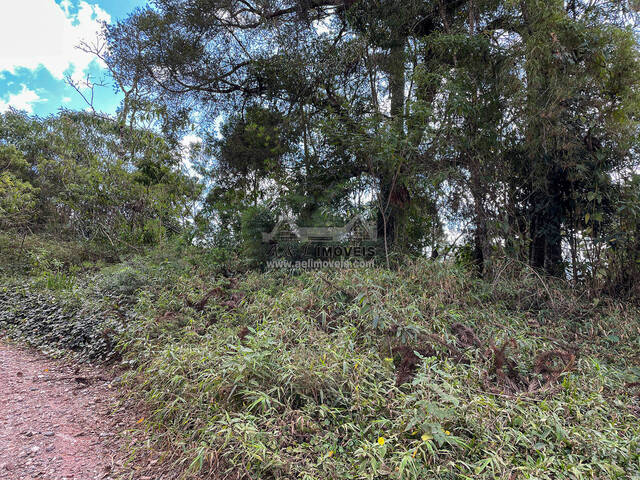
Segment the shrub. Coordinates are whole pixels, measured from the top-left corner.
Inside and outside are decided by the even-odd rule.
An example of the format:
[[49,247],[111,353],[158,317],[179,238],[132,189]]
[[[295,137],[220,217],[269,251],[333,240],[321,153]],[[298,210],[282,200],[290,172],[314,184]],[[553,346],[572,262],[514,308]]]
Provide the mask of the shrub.
[[30,344],[51,351],[72,351],[87,359],[96,360],[108,360],[113,358],[117,332],[123,328],[106,310],[98,308],[94,305],[83,305],[74,298],[56,298],[32,291],[27,286],[19,287],[6,285],[0,289],[0,328],[7,331],[12,338],[25,340]]

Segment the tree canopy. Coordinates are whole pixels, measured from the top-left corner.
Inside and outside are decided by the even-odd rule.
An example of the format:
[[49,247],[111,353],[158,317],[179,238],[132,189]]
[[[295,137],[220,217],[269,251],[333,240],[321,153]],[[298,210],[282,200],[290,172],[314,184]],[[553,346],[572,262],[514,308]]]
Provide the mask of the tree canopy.
[[[376,220],[381,250],[388,263],[393,253],[466,258],[482,273],[490,272],[495,258],[506,256],[553,275],[594,280],[623,258],[636,264],[637,228],[632,212],[638,211],[638,115],[640,111],[640,63],[634,2],[539,0],[305,0],[158,0],[105,29],[106,45],[81,45],[104,61],[124,99],[115,118],[92,112],[64,112],[52,119],[33,119],[11,111],[2,117],[0,142],[2,166],[0,212],[4,226],[21,230],[45,225],[51,219],[82,237],[136,243],[156,227],[163,231],[189,229],[198,241],[242,242],[256,217],[272,223],[280,215],[294,216],[300,225],[343,223],[358,211]],[[192,147],[187,164],[195,179],[182,172],[185,153],[178,140],[186,133],[198,133],[203,142]]]

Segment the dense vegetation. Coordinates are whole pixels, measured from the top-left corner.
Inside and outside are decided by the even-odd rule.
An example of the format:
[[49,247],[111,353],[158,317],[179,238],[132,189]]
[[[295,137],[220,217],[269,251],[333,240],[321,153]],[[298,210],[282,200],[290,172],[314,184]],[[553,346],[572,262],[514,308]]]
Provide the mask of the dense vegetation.
[[[495,260],[506,256],[533,266],[536,270],[615,295],[633,295],[640,274],[638,148],[640,100],[640,60],[633,2],[538,0],[520,1],[476,0],[359,2],[334,0],[307,2],[158,0],[114,25],[105,25],[105,44],[82,44],[106,64],[124,101],[113,119],[92,108],[39,120],[10,111],[0,119],[0,218],[3,228],[20,234],[50,232],[98,245],[109,244],[114,255],[158,242],[163,237],[184,233],[188,242],[234,248],[256,258],[254,243],[283,214],[306,226],[343,224],[357,212],[377,220],[380,256],[387,267],[404,255],[439,257],[463,254],[483,274],[493,274]],[[182,149],[179,139],[186,133],[198,133],[203,141]],[[186,155],[189,169],[179,168]]]
[[181,149],[150,130],[125,128],[112,119],[85,113],[66,111],[47,119],[31,118],[18,112],[10,112],[0,116],[0,163],[2,170],[0,189],[0,223],[4,231],[21,234],[49,234],[59,239],[79,241],[88,249],[95,248],[100,256],[113,256],[142,246],[155,244],[164,238],[181,232],[191,207],[201,188],[181,171]]
[[[280,274],[251,274],[238,279],[210,281],[208,276],[177,276],[175,283],[154,288],[153,300],[143,293],[137,308],[148,318],[125,334],[124,344],[138,369],[139,388],[153,411],[149,424],[160,429],[158,435],[180,449],[173,454],[192,472],[214,473],[223,478],[560,478],[637,478],[640,473],[638,399],[640,330],[637,309],[607,301],[597,304],[582,300],[565,286],[546,285],[535,275],[510,264],[491,284],[475,280],[463,269],[421,261],[405,264],[401,275],[382,270],[347,271],[334,274],[312,273],[293,278]],[[218,287],[209,302],[199,302],[212,287]]]
[[[76,350],[87,356],[104,355],[106,346],[115,346],[110,357],[126,368],[125,384],[145,413],[138,426],[148,431],[169,465],[188,478],[418,478],[541,478],[639,478],[640,474],[640,362],[639,308],[610,298],[589,298],[560,281],[542,277],[528,267],[513,262],[500,265],[501,274],[491,279],[476,279],[466,267],[427,260],[405,260],[400,273],[382,269],[306,272],[293,276],[285,272],[248,272],[225,277],[236,261],[199,248],[166,245],[118,264],[91,269],[77,276],[74,287],[48,285],[45,301],[40,284],[6,286],[1,327],[35,344]],[[87,307],[83,318],[69,308],[80,300]]]
[[226,237],[242,238],[242,230],[251,218],[289,214],[301,224],[313,225],[343,220],[365,206],[377,220],[382,253],[440,254],[448,249],[448,229],[464,232],[470,258],[482,272],[491,270],[493,257],[506,255],[549,273],[622,293],[629,290],[638,274],[638,216],[637,163],[640,66],[632,2],[531,0],[361,1],[319,0],[310,2],[157,0],[152,7],[135,11],[129,18],[106,29],[110,52],[105,58],[118,81],[147,101],[152,100],[165,115],[164,131],[178,133],[193,121],[204,140],[193,159],[209,187],[197,223]]
[[[105,29],[105,44],[81,45],[105,63],[124,101],[114,116],[102,114],[93,107],[40,118],[11,110],[0,115],[0,330],[10,338],[26,341],[53,354],[75,353],[78,359],[102,360],[123,369],[124,387],[145,413],[138,425],[153,441],[140,447],[161,451],[168,466],[186,478],[275,479],[425,479],[516,478],[640,479],[640,123],[640,54],[633,1],[533,0],[310,0],[158,0]],[[357,213],[374,222],[378,233],[376,267],[309,271],[266,269],[261,235],[285,215],[301,226],[343,225]],[[203,139],[187,147],[182,140],[188,132]]]

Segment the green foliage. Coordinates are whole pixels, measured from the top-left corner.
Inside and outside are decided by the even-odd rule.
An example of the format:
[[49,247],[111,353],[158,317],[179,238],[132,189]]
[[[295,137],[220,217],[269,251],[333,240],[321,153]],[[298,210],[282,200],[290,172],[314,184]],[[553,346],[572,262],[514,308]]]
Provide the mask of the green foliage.
[[[130,386],[147,402],[153,414],[145,421],[162,440],[177,446],[186,476],[226,475],[241,468],[255,478],[498,478],[508,479],[515,468],[524,475],[551,479],[570,471],[578,478],[632,478],[640,473],[638,450],[640,435],[633,411],[638,402],[624,385],[640,378],[633,359],[640,342],[637,310],[606,301],[596,305],[558,281],[547,285],[530,268],[511,263],[501,266],[502,275],[490,283],[474,279],[465,268],[422,261],[405,261],[401,274],[376,269],[306,273],[292,277],[278,272],[266,274],[249,273],[231,281],[203,267],[204,261],[177,263],[172,253],[159,251],[150,258],[139,257],[134,263],[147,283],[136,288],[134,313],[119,346],[132,368]],[[506,353],[533,385],[538,380],[533,367],[539,354],[569,344],[579,349],[577,364],[547,390],[508,393],[491,373],[493,358],[489,345],[500,345],[512,339],[516,342]],[[413,378],[403,385],[396,385],[405,358],[400,345],[415,349],[418,359]],[[452,326],[458,322],[473,328],[481,345],[462,348]],[[112,267],[100,274],[105,280],[112,275],[124,285],[120,271]],[[451,348],[461,348],[463,359],[456,359]],[[203,255],[194,251],[186,256],[195,260]]]
[[[107,310],[95,309],[95,305],[82,304],[78,299],[71,297],[62,297],[56,298],[31,289],[28,285],[12,284],[5,284],[0,287],[0,327],[12,338],[25,341],[50,353],[64,353],[70,351],[85,359],[107,361],[113,359],[117,331],[121,330],[121,325]],[[61,281],[66,289],[69,278],[57,273],[54,281],[51,276],[47,276],[47,288],[59,289]]]
[[0,116],[0,161],[10,166],[2,171],[0,214],[5,222],[20,227],[20,217],[27,217],[22,223],[33,231],[53,233],[61,237],[73,238],[100,245],[115,252],[126,252],[139,245],[157,244],[171,233],[177,232],[183,217],[189,210],[199,191],[197,183],[180,171],[181,152],[161,136],[146,130],[121,128],[111,119],[80,112],[67,112],[45,119],[31,118],[15,112],[9,112]]
[[101,289],[110,294],[130,296],[134,295],[142,286],[147,285],[147,281],[144,272],[130,265],[118,265],[104,270],[103,279],[99,284]]
[[[10,111],[0,115],[0,225],[3,275],[31,274],[28,282],[7,281],[0,293],[0,328],[43,348],[70,349],[90,358],[114,358],[114,340],[127,368],[130,391],[150,409],[147,426],[161,446],[172,449],[185,477],[290,479],[391,479],[640,478],[640,442],[638,382],[640,252],[640,180],[637,174],[640,107],[640,48],[628,21],[629,3],[546,0],[275,2],[211,0],[159,0],[107,29],[106,61],[125,97],[117,118],[67,110],[44,120]],[[335,223],[362,209],[375,214],[388,268],[261,274],[255,271],[265,258],[261,237],[284,211],[305,225]],[[201,183],[184,173],[177,137],[196,122],[204,142],[190,151],[191,166],[202,178]],[[460,247],[444,246],[445,226],[461,229]]]
[[55,236],[47,235],[34,235],[20,236],[10,233],[2,233],[0,237],[0,250],[3,256],[0,266],[0,274],[3,278],[29,275],[35,278],[42,277],[48,272],[74,273],[80,270],[89,270],[95,267],[96,260],[98,265],[106,261],[112,261],[109,257],[99,258],[105,254],[102,250],[96,249],[84,242],[61,239]]
[[[602,288],[597,272],[609,267],[606,243],[615,235],[616,213],[624,187],[638,163],[640,68],[638,40],[628,18],[635,2],[605,2],[528,0],[364,2],[321,0],[310,3],[285,0],[272,9],[250,0],[239,10],[233,2],[162,0],[153,8],[141,9],[107,29],[110,51],[107,61],[118,77],[147,103],[151,97],[171,130],[191,120],[198,125],[205,140],[195,163],[208,186],[196,223],[204,238],[214,244],[240,242],[244,210],[266,206],[293,215],[304,225],[321,218],[341,218],[355,209],[376,209],[379,238],[385,236],[386,253],[426,254],[442,248],[445,222],[458,225],[473,248],[471,260],[487,275],[501,253],[525,262],[548,274],[567,277]],[[153,73],[159,71],[173,72],[160,83]]]
[[600,269],[593,274],[601,281],[600,286],[611,295],[622,296],[632,299],[640,298],[638,289],[640,285],[640,175],[635,175],[629,183],[623,189],[617,210],[610,220],[611,224],[610,231],[611,236],[602,238],[600,243],[606,244],[606,260],[599,265]]
[[290,150],[290,138],[287,138],[285,119],[279,112],[255,107],[247,109],[242,116],[231,117],[227,123],[221,128],[222,139],[215,143],[219,153],[219,162],[222,167],[240,176],[245,177],[252,173],[263,176],[268,173],[277,173],[283,156]]
[[[473,276],[465,266],[404,258],[398,273],[382,269],[306,272],[291,276],[281,272],[240,274],[233,251],[185,246],[176,240],[97,271],[89,263],[76,270],[73,290],[50,291],[54,284],[6,282],[0,290],[0,329],[54,353],[69,350],[92,359],[114,359],[122,355],[130,394],[146,403],[150,413],[140,428],[150,428],[157,447],[172,449],[185,478],[228,475],[240,468],[255,478],[450,478],[509,479],[514,469],[525,476],[552,479],[570,472],[577,478],[632,478],[640,474],[640,431],[635,420],[639,400],[625,385],[640,380],[636,359],[640,341],[638,308],[602,297],[594,299],[558,280],[545,279],[528,266],[511,261],[498,265],[500,274],[482,281]],[[544,373],[536,368],[541,354],[561,349],[575,354],[575,363],[545,384]],[[56,256],[33,248],[33,239],[27,239],[34,271],[53,271],[63,266]],[[496,353],[503,346],[513,369],[503,371],[522,383],[504,383],[496,372]],[[459,324],[465,325],[476,339],[459,335]]]
[[276,223],[275,213],[265,208],[255,207],[247,209],[243,213],[241,227],[241,231],[244,248],[242,253],[255,265],[261,265],[266,258],[267,252],[267,247],[262,242],[262,232],[266,233],[271,232]]
[[44,281],[46,288],[50,290],[72,290],[74,286],[75,282],[75,278],[74,274],[57,271],[54,272],[48,271],[43,273],[42,278]]
[[39,191],[28,182],[28,164],[22,155],[12,146],[4,146],[0,144],[0,224],[5,229],[12,229],[24,227],[30,223],[32,214],[36,203],[36,196]]

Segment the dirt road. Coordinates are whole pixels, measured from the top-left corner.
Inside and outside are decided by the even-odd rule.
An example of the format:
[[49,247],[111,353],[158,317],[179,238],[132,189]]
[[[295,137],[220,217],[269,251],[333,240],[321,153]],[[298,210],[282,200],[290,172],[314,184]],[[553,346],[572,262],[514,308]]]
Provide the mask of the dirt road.
[[36,352],[6,344],[0,338],[0,479],[92,480],[113,478],[114,472],[119,471],[122,463],[121,432],[127,428],[126,422],[113,415],[115,391],[110,378],[98,368],[84,365],[78,366],[50,359]]

